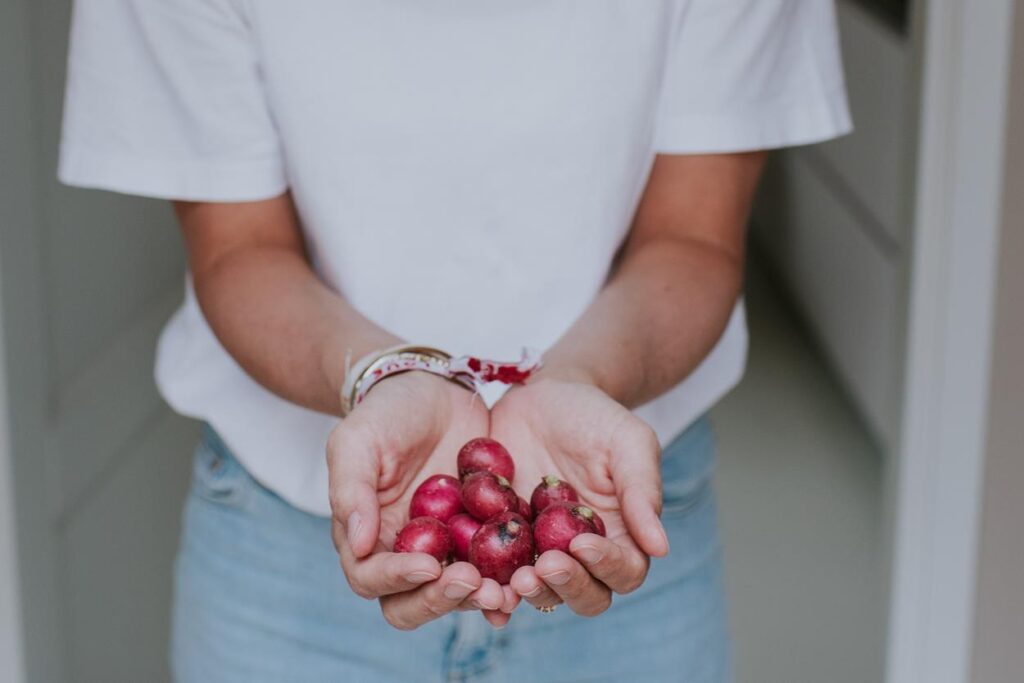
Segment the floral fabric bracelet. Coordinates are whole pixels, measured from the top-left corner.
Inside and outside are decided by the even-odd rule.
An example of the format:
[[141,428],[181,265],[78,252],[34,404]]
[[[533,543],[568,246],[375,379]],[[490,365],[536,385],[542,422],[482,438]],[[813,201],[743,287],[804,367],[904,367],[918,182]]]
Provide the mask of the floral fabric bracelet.
[[416,370],[428,372],[453,381],[473,391],[477,391],[481,385],[495,381],[510,385],[524,383],[541,365],[540,355],[530,350],[524,350],[522,358],[516,362],[503,362],[467,356],[456,358],[445,352],[431,347],[408,345],[402,345],[368,354],[349,368],[342,390],[342,404],[343,416],[347,414],[363,401],[373,386],[387,377],[404,372]]

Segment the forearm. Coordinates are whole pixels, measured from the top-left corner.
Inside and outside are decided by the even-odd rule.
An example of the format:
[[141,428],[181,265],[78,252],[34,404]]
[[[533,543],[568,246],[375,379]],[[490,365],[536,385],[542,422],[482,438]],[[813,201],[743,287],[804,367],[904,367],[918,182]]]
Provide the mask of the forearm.
[[346,357],[355,360],[376,349],[396,344],[396,337],[372,323],[320,280],[308,261],[298,217],[288,194],[269,200],[230,204],[175,202],[175,207],[184,237],[195,291],[203,314],[222,345],[252,378],[279,396],[303,406],[326,413],[340,413],[340,390],[346,370]]
[[346,357],[356,360],[373,350],[398,343],[397,338],[368,320],[322,283],[301,255],[274,247],[244,249],[225,257],[196,280],[196,293],[205,317],[225,348],[250,376],[276,394],[293,402],[324,413],[338,414],[340,410],[340,390],[345,374]]
[[695,156],[661,156],[656,160],[619,263],[608,284],[585,313],[545,357],[546,367],[539,375],[573,377],[592,382],[621,403],[632,408],[653,399],[685,378],[709,353],[725,329],[741,289],[746,227],[751,201],[765,161],[764,153]]
[[656,397],[682,380],[706,357],[725,329],[741,288],[742,278],[742,257],[700,242],[667,239],[649,242],[626,256],[615,275],[584,314],[545,356],[545,367],[538,376],[559,376],[592,382],[622,404],[633,408]]

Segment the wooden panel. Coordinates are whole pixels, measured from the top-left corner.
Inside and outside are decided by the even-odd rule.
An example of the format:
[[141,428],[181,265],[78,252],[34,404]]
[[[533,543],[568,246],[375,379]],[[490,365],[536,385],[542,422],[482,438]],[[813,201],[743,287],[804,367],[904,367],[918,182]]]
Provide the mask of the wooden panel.
[[187,487],[192,451],[198,438],[198,424],[167,413],[154,429],[136,440],[129,458],[103,482],[103,486],[69,521],[64,533],[69,668],[76,681],[157,683],[168,680],[167,653],[173,560],[179,538],[181,506]]
[[157,394],[153,376],[154,351],[159,332],[182,297],[181,287],[174,287],[148,306],[142,315],[106,347],[96,360],[61,391],[56,400],[56,420],[47,440],[47,451],[56,474],[53,517],[60,519],[81,504],[118,463],[133,439],[166,412],[166,406]]
[[179,285],[184,262],[177,230],[165,203],[65,189],[53,192],[48,204],[50,245],[47,262],[48,303],[51,319],[51,359],[54,380],[59,386],[78,377],[113,340],[119,330],[145,311],[150,301],[169,285]]
[[774,270],[779,274],[822,347],[825,355],[875,433],[888,445],[895,446],[895,425],[897,420],[903,287],[900,266],[888,260],[860,227],[853,213],[819,178],[809,165],[793,154],[778,156],[762,190],[756,221],[758,242],[772,259]]
[[902,248],[909,236],[908,223],[909,171],[915,131],[908,125],[908,113],[913,97],[909,67],[909,46],[903,36],[860,6],[843,1],[838,7],[850,104],[856,128],[853,135],[816,147],[838,177],[879,227],[881,236]]
[[45,247],[42,277],[46,284],[49,363],[52,378],[58,387],[76,377],[168,286],[177,280],[183,268],[184,256],[169,203],[63,187],[55,180],[65,72],[66,49],[71,3],[64,0],[32,1],[32,45],[35,117],[40,134],[34,141],[34,156],[40,197],[41,225]]

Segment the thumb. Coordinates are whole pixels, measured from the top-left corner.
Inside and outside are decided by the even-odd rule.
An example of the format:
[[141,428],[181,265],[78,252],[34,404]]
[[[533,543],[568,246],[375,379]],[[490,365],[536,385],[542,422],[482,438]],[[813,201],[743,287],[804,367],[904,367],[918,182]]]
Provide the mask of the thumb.
[[660,445],[652,429],[637,418],[618,434],[611,460],[611,475],[627,529],[639,547],[650,556],[663,557],[669,552],[669,545],[666,533],[659,517],[662,504],[660,465]]
[[371,440],[366,438],[356,425],[347,425],[343,422],[336,427],[328,442],[327,451],[330,498],[332,515],[344,531],[344,537],[355,558],[362,558],[371,553],[376,545],[380,531],[380,508],[377,496],[379,473],[379,450]]

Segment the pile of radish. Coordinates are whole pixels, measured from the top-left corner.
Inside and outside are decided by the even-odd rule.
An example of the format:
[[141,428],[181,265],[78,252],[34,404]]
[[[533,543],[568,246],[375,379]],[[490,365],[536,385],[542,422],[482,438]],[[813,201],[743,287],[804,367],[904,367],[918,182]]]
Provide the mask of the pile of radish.
[[605,534],[604,523],[595,511],[579,502],[578,494],[572,486],[554,476],[545,476],[534,490],[529,503],[517,494],[511,486],[515,472],[514,462],[506,449],[498,441],[480,437],[465,444],[457,455],[458,478],[442,474],[430,476],[414,491],[409,510],[410,520],[397,535],[394,552],[423,552],[431,555],[444,564],[452,560],[471,562],[483,576],[507,585],[518,567],[532,564],[539,555],[552,548],[567,552],[572,539],[583,533]]

